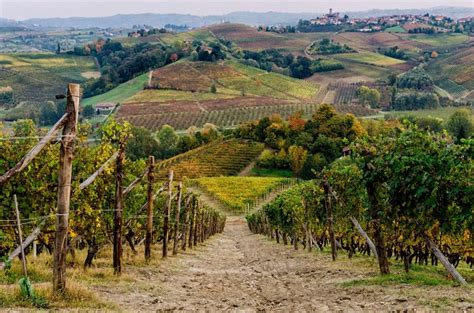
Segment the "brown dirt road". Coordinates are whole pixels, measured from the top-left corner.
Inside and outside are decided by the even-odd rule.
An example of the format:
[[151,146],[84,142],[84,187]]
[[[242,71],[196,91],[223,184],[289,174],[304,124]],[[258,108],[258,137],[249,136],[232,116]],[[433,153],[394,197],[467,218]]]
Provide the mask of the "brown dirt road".
[[213,237],[205,244],[177,257],[170,257],[156,269],[130,268],[126,269],[135,279],[127,286],[110,286],[96,290],[105,298],[125,311],[223,311],[246,312],[265,311],[276,312],[353,311],[377,311],[425,309],[429,308],[459,311],[474,310],[471,291],[453,287],[416,287],[407,285],[342,287],[341,282],[369,276],[375,274],[376,266],[368,266],[372,269],[350,266],[350,261],[331,263],[329,254],[321,253],[310,253],[300,250],[295,252],[290,246],[278,245],[261,236],[250,233],[244,220],[238,217],[229,217],[223,234]]

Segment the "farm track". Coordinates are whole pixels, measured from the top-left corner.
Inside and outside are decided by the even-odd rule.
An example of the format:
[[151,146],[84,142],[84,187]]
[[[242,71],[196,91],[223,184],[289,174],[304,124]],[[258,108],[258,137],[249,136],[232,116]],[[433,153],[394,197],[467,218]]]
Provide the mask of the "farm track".
[[[373,274],[366,270],[348,266],[342,268],[336,263],[331,263],[329,254],[317,253],[310,254],[304,251],[294,251],[290,246],[278,245],[260,236],[251,233],[242,217],[229,217],[223,234],[213,237],[205,244],[162,262],[158,268],[128,268],[127,272],[134,277],[134,282],[127,286],[114,284],[104,287],[95,287],[99,294],[115,304],[124,311],[240,311],[244,312],[267,311],[277,312],[342,311],[363,311],[412,310],[419,307],[417,301],[421,299],[429,301],[435,298],[452,297],[453,292],[462,299],[470,296],[468,291],[459,290],[454,291],[450,288],[428,287],[416,287],[404,285],[379,287],[373,286],[343,288],[339,283]],[[459,311],[468,310],[469,302],[458,301],[450,310]]]

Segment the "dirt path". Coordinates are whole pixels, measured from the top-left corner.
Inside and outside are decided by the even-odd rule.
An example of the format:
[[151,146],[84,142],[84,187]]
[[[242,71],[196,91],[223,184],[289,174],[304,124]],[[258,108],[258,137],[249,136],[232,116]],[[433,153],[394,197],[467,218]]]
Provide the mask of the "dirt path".
[[[340,282],[367,276],[367,270],[359,270],[349,267],[342,269],[330,262],[329,255],[320,253],[309,254],[304,251],[295,251],[290,247],[276,244],[263,237],[249,232],[242,217],[229,217],[224,233],[213,238],[205,245],[174,258],[170,258],[158,269],[151,270],[135,269],[132,274],[138,282],[126,289],[110,286],[100,291],[107,299],[115,303],[125,311],[157,311],[169,310],[188,311],[192,310],[207,311],[237,311],[241,312],[268,311],[292,312],[299,311],[368,311],[413,309],[419,300],[419,296],[416,287],[407,286],[379,287],[341,287]],[[434,287],[424,287],[420,290],[430,296],[447,297],[452,290],[446,288],[438,290]],[[457,309],[469,309],[465,302],[458,302]],[[139,281],[146,281],[149,285],[141,285]]]

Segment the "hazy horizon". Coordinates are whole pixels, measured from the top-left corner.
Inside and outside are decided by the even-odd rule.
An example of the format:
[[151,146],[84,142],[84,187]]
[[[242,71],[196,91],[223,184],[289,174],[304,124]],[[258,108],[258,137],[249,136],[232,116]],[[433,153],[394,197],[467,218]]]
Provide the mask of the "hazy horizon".
[[175,1],[164,1],[158,2],[150,0],[140,0],[139,2],[106,0],[86,1],[69,0],[55,1],[27,0],[28,1],[0,0],[0,17],[17,20],[23,20],[31,18],[76,17],[101,17],[119,14],[164,13],[190,14],[202,16],[207,15],[219,15],[239,11],[266,12],[270,11],[290,13],[313,12],[317,13],[326,11],[332,8],[337,11],[363,11],[373,9],[421,9],[440,6],[459,7],[474,7],[472,0],[429,1],[425,0],[420,0],[415,3],[411,0],[401,0],[381,3],[380,1],[370,0],[357,1],[353,0],[331,1],[324,0],[316,2],[307,0],[292,1],[271,1],[267,0],[253,1],[249,0],[233,1],[201,1],[197,0]]

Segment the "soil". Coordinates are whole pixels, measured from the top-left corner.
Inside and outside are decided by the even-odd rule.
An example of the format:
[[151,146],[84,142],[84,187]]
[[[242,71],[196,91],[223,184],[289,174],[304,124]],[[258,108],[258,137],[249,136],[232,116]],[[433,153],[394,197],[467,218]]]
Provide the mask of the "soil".
[[157,268],[127,268],[127,272],[134,277],[134,282],[126,289],[122,284],[95,288],[104,298],[112,302],[125,311],[197,311],[232,311],[245,312],[266,311],[277,312],[340,311],[421,310],[426,305],[436,309],[442,308],[455,311],[473,310],[472,292],[468,289],[449,287],[418,287],[406,285],[384,286],[343,287],[340,283],[376,274],[364,268],[358,268],[331,262],[328,253],[309,253],[301,250],[295,251],[290,246],[278,245],[262,236],[251,233],[242,217],[229,217],[224,233],[212,238],[205,244],[174,257],[170,257]]

